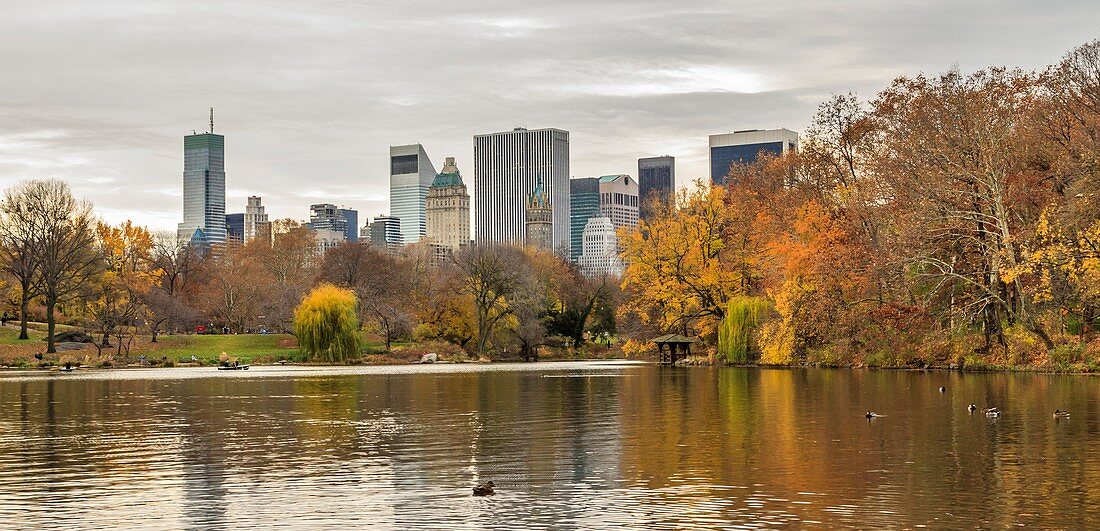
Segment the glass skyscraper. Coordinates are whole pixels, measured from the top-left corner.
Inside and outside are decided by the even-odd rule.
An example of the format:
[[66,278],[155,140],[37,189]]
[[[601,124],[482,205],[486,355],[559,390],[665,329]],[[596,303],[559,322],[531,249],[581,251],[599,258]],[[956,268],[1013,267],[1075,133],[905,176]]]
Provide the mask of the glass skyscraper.
[[727,182],[727,177],[733,164],[751,164],[757,161],[761,153],[778,155],[797,148],[798,134],[786,129],[777,129],[773,130],[747,130],[724,134],[709,135],[710,150],[711,180],[713,185],[724,186]]
[[181,241],[190,242],[197,232],[206,244],[225,244],[226,238],[224,148],[224,137],[211,132],[184,136],[183,213],[183,222],[179,224],[177,236]]
[[642,219],[647,219],[650,214],[647,210],[647,205],[653,200],[654,196],[667,203],[675,201],[675,157],[665,156],[642,158],[638,159],[638,174],[639,196]]
[[391,215],[399,219],[403,243],[412,245],[427,235],[426,202],[430,187],[437,173],[421,144],[390,146],[390,203]]
[[591,178],[577,178],[569,180],[570,190],[570,259],[576,262],[582,253],[583,247],[583,229],[590,218],[598,216],[600,209],[600,193],[599,178],[593,177]]

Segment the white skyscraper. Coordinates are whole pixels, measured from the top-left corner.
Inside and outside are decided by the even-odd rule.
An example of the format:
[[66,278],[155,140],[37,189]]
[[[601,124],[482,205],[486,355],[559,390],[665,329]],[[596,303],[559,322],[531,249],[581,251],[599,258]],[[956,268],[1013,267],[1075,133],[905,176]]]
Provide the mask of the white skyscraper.
[[583,249],[577,263],[585,276],[594,277],[609,275],[621,276],[624,271],[625,266],[619,256],[619,249],[616,228],[609,217],[592,217],[586,224],[583,230]]
[[400,230],[404,244],[416,243],[427,234],[426,203],[430,187],[437,173],[421,144],[390,146],[390,203],[391,215],[400,219]]
[[257,235],[257,227],[269,223],[268,216],[265,212],[265,208],[261,203],[261,198],[258,196],[248,196],[244,219],[244,241],[248,242],[254,239]]
[[555,251],[568,253],[570,228],[569,165],[569,132],[552,128],[533,130],[517,128],[512,131],[478,135],[474,137],[474,187],[476,218],[476,239],[478,243],[502,243],[523,244],[526,237],[526,210],[528,200],[540,178],[552,208],[553,244]]
[[178,225],[177,237],[180,241],[189,242],[197,236],[206,244],[224,244],[226,240],[224,148],[224,136],[212,133],[213,117],[211,109],[211,132],[184,136],[183,213],[183,222]]

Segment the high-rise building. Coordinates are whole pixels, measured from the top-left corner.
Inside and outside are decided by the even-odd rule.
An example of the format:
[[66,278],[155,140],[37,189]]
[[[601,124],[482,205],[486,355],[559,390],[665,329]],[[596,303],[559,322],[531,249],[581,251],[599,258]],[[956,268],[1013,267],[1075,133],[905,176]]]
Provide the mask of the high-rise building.
[[622,276],[625,267],[619,255],[619,249],[616,228],[609,217],[595,217],[588,220],[582,232],[583,242],[583,249],[578,261],[579,266],[583,275],[591,277],[606,275]]
[[553,241],[552,208],[549,198],[543,186],[542,179],[537,179],[535,190],[529,195],[525,215],[525,243],[529,246],[540,249],[553,250]]
[[598,216],[600,208],[600,195],[599,178],[592,177],[590,178],[577,178],[569,180],[570,190],[570,234],[571,238],[570,251],[570,259],[575,263],[583,252],[583,230],[589,219]]
[[552,128],[532,130],[517,128],[511,131],[478,135],[474,136],[474,189],[476,218],[475,229],[478,244],[504,243],[521,244],[526,240],[526,202],[541,177],[552,208],[553,248],[568,253],[570,245],[569,148],[569,135],[567,131]]
[[328,230],[338,232],[346,235],[347,231],[348,220],[340,213],[340,210],[335,204],[314,204],[310,206],[310,220],[307,227],[315,231]]
[[244,228],[245,224],[245,213],[232,213],[225,216],[226,236],[228,242],[244,243],[245,234]]
[[600,176],[599,181],[600,200],[599,207],[599,215],[610,219],[615,228],[626,227],[636,227],[639,219],[639,187],[637,182],[627,174]]
[[369,237],[370,244],[377,247],[386,249],[391,251],[403,245],[401,226],[401,222],[399,218],[393,216],[381,215],[376,217],[370,224],[367,232]]
[[183,221],[178,225],[177,236],[181,241],[190,241],[198,230],[207,243],[214,245],[226,243],[225,204],[224,137],[213,133],[213,113],[211,109],[210,132],[184,136],[183,213]]
[[429,190],[426,202],[427,230],[427,237],[431,244],[453,253],[470,242],[470,199],[453,157],[447,157],[441,171],[434,179]]
[[667,204],[675,202],[675,158],[671,156],[666,156],[638,158],[638,175],[639,197],[641,209],[639,214],[643,220],[653,213],[647,211],[650,202],[656,200]]
[[597,217],[607,217],[615,228],[637,226],[639,215],[638,183],[628,175],[618,174],[602,176],[597,178],[580,178],[570,180],[571,196],[571,251],[570,258],[577,263],[583,251],[584,239],[583,232],[590,219]]
[[247,200],[246,209],[244,215],[244,241],[248,242],[257,237],[261,226],[269,222],[267,214],[259,196],[250,196]]
[[727,182],[727,177],[733,164],[751,164],[757,161],[761,152],[776,155],[797,149],[798,134],[787,129],[737,131],[732,133],[709,135],[709,151],[712,185],[724,186]]
[[430,187],[437,174],[422,145],[418,144],[390,146],[390,206],[392,215],[400,219],[401,230],[404,243],[411,244],[419,242],[427,234],[426,201]]
[[357,210],[352,209],[345,207],[341,207],[336,210],[336,215],[344,219],[345,221],[345,240],[352,243],[356,243],[358,240],[358,214]]

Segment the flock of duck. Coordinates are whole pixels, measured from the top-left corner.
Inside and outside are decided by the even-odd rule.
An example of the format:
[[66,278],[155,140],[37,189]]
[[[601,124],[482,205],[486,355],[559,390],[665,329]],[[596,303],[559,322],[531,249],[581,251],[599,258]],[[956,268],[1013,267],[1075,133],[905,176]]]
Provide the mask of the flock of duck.
[[[1000,410],[996,407],[990,407],[981,410],[986,417],[993,418],[998,418],[1000,415]],[[1065,418],[1069,418],[1070,412],[1056,409],[1052,416],[1056,419]],[[867,411],[864,418],[871,419],[885,416],[876,413],[873,411]],[[979,409],[975,404],[971,403],[967,407],[968,412],[972,414]],[[942,386],[938,388],[940,393],[946,393],[946,388]]]

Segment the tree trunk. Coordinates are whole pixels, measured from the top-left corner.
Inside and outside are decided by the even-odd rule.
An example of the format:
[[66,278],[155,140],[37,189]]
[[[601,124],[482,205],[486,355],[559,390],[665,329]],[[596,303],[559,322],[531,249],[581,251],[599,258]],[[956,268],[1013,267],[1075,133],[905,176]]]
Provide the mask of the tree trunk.
[[47,322],[47,353],[56,353],[55,336],[56,319],[54,313],[56,301],[48,299],[46,304]]
[[28,315],[29,299],[24,296],[21,300],[20,311],[20,333],[19,340],[25,340],[29,339],[28,328]]

